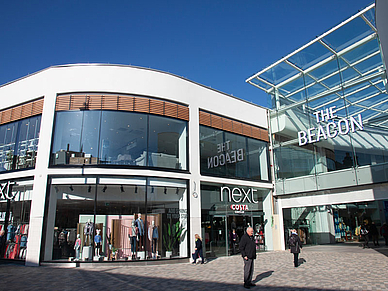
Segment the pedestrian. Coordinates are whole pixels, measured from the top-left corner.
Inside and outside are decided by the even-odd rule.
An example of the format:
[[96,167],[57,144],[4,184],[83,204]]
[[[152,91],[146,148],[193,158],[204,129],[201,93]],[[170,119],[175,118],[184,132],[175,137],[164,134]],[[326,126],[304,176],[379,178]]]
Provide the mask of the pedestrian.
[[235,255],[236,253],[236,248],[238,237],[238,236],[235,229],[233,229],[232,232],[231,237],[232,251],[232,255]]
[[375,222],[372,222],[370,226],[370,237],[374,245],[375,246],[379,246],[378,237],[379,239],[379,234],[377,228],[375,224]]
[[204,264],[203,252],[202,243],[200,236],[197,234],[195,234],[195,252],[193,254],[193,260],[192,264],[196,264],[196,261],[198,257],[201,257],[201,264]]
[[253,235],[254,231],[252,227],[248,227],[246,231],[242,237],[239,244],[239,249],[243,258],[244,262],[244,283],[243,287],[248,289],[252,286],[256,286],[255,285],[252,281],[253,274],[254,270],[254,259],[256,259],[256,244],[255,244]]
[[300,253],[302,248],[302,244],[300,239],[295,229],[292,229],[291,231],[291,235],[289,239],[289,242],[290,252],[293,253],[294,257],[294,267],[298,267],[298,265],[299,253]]
[[386,222],[384,222],[380,229],[380,234],[384,237],[385,241],[385,245],[388,246],[388,227]]
[[363,249],[365,248],[369,248],[368,242],[369,242],[368,236],[369,232],[367,229],[365,224],[362,224],[360,230],[360,237],[363,241],[363,245],[362,243]]

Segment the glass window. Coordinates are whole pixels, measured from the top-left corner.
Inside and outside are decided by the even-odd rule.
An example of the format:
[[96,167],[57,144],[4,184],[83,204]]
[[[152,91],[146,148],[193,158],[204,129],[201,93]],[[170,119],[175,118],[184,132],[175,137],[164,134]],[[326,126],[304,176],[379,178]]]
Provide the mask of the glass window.
[[143,114],[125,112],[109,111],[103,111],[102,114],[100,152],[100,157],[101,163],[110,164],[146,166],[147,136],[147,115]]
[[187,140],[187,130],[186,132],[187,122],[170,118],[150,115],[149,118],[149,166],[186,170],[187,168],[186,162],[187,158],[186,144]]
[[269,180],[268,169],[268,144],[264,142],[249,138],[240,135],[218,130],[208,127],[200,126],[200,138],[201,174],[219,176],[241,178],[250,178],[254,180]]
[[222,166],[221,164],[225,164],[223,157],[221,163],[220,162],[220,156],[224,142],[224,132],[216,129],[203,126],[200,126],[200,148],[201,170],[201,174],[209,175],[224,176],[226,175],[226,167]]
[[38,117],[34,117],[20,121],[19,122],[19,129],[16,148],[16,153],[17,157],[16,162],[16,168],[18,169],[34,167],[36,161],[37,151],[39,136],[39,132],[41,116],[36,116]]
[[53,145],[53,158],[52,163],[55,165],[61,165],[70,163],[70,158],[73,158],[71,163],[78,163],[75,158],[79,158],[82,156],[81,149],[81,132],[82,124],[83,112],[77,111],[72,112],[57,112],[56,116],[55,125]]
[[15,146],[18,126],[18,122],[11,123],[0,126],[0,171],[6,171],[13,170],[15,165],[16,158],[15,153]]
[[[125,178],[105,177],[97,179],[100,183],[96,186],[94,177],[86,180],[92,184],[52,184],[50,192],[51,198],[46,222],[47,226],[46,245],[44,260],[72,260],[89,261],[93,260],[116,261],[139,260],[176,257],[187,257],[187,213],[186,182],[182,181],[167,179],[158,180],[154,179],[147,180],[143,178]],[[79,183],[86,179],[69,178],[69,182]],[[65,179],[53,179],[51,183],[64,183]],[[146,200],[146,183],[153,186],[148,186],[148,196]],[[176,234],[176,227],[180,228],[182,232]],[[172,252],[166,254],[167,249]]]
[[84,111],[83,117],[83,121],[81,143],[81,147],[80,151],[82,152],[85,159],[83,162],[86,164],[92,163],[93,165],[98,163],[97,159],[98,155],[98,144],[100,127],[100,123],[101,111]]
[[[0,200],[0,230],[4,230],[6,237],[5,244],[0,244],[0,258],[19,260],[23,260],[26,258],[28,235],[30,215],[31,203],[33,193],[32,184],[23,182],[16,182],[12,187],[10,198],[9,200]],[[1,182],[1,186],[5,187],[2,193],[8,193],[8,186]]]

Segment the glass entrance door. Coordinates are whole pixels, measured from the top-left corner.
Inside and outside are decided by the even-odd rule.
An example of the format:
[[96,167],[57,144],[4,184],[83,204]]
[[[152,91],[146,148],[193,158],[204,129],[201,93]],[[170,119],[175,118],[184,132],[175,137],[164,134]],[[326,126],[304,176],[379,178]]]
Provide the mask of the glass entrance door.
[[223,256],[227,255],[228,250],[227,247],[227,229],[226,220],[225,216],[211,216],[210,220],[210,224],[205,229],[205,235],[204,239],[206,246],[206,255],[212,257],[216,257]]

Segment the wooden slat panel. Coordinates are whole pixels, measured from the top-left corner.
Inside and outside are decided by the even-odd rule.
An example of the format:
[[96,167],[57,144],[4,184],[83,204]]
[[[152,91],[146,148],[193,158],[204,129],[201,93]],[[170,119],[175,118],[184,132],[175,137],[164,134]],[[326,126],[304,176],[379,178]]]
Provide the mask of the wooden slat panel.
[[102,96],[100,95],[90,95],[88,96],[87,97],[87,101],[88,109],[91,110],[101,110],[102,106]]
[[226,131],[232,132],[233,131],[232,120],[225,118],[224,117],[222,122],[223,126],[223,129]]
[[261,131],[260,129],[256,127],[252,127],[252,137],[256,139],[261,139]]
[[1,124],[2,124],[10,122],[11,118],[11,113],[12,109],[6,109],[8,110],[4,110],[2,116]]
[[189,108],[185,106],[179,105],[178,106],[178,116],[176,116],[180,119],[187,121],[189,121]]
[[43,101],[43,99],[39,99],[41,100],[34,101],[32,107],[32,111],[31,115],[33,116],[37,115],[42,114],[43,110],[44,99]]
[[64,96],[57,96],[56,103],[56,111],[70,110],[70,95],[66,95]]
[[269,142],[269,140],[268,131],[263,129],[260,129],[261,133],[261,137],[260,139],[264,141]]
[[118,110],[127,111],[134,111],[134,97],[128,96],[119,96],[118,106]]
[[233,132],[238,134],[242,134],[243,130],[242,132],[242,124],[241,122],[233,121]]
[[156,100],[152,100],[151,98],[150,103],[150,113],[160,115],[164,115],[164,101]]
[[118,96],[110,95],[106,96],[103,96],[102,99],[102,109],[109,110],[117,110],[118,108]]
[[217,129],[221,129],[221,130],[223,129],[222,124],[222,118],[218,116],[214,115],[211,115],[211,126]]
[[22,106],[17,106],[13,108],[12,108],[10,121],[12,122],[13,121],[20,120],[21,118],[21,116]]
[[199,111],[199,121],[200,125],[211,126],[211,121],[210,114],[206,112],[202,111]]
[[21,119],[23,119],[31,116],[32,112],[32,103],[28,103],[23,105],[22,106]]
[[252,127],[251,126],[246,124],[242,124],[242,134],[246,136],[251,136],[252,129],[251,129]]
[[134,104],[134,111],[138,112],[149,113],[149,99],[147,98],[135,97]]
[[167,116],[177,118],[177,104],[174,104],[169,102],[165,102],[165,116]]
[[70,100],[71,100],[70,109],[71,110],[84,110],[86,105],[86,96],[84,95],[71,95]]

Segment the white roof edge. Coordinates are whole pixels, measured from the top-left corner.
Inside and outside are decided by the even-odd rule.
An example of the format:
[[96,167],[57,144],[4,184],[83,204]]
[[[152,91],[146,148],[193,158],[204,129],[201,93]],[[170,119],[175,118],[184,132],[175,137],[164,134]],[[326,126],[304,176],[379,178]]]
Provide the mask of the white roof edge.
[[69,67],[95,66],[100,66],[123,67],[139,69],[151,71],[168,75],[181,79],[202,87],[216,92],[238,100],[252,105],[258,107],[269,110],[268,108],[243,99],[210,87],[196,82],[186,78],[172,73],[150,68],[143,67],[131,65],[121,64],[97,63],[76,63],[72,64],[63,64],[50,66],[27,75],[16,79],[1,85],[0,84],[0,89],[3,87],[19,81],[29,77],[43,72],[51,69]]
[[306,48],[307,47],[320,40],[329,34],[348,23],[354,19],[358,17],[367,11],[375,7],[375,3],[372,3],[372,4],[368,6],[354,15],[345,20],[339,24],[328,30],[328,31],[317,37],[303,46],[296,50],[279,60],[250,77],[245,80],[245,82],[248,82],[270,69],[287,59]]

